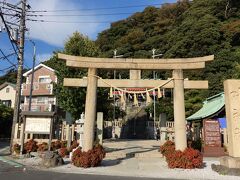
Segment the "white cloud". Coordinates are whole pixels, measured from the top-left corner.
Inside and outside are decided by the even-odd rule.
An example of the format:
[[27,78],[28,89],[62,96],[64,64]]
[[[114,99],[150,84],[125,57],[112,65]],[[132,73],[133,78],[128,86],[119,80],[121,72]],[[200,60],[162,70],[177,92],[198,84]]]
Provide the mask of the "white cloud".
[[36,64],[40,64],[40,63],[48,60],[54,55],[51,53],[44,53],[42,54],[37,54],[36,59]]
[[[41,40],[47,43],[58,46],[63,46],[64,42],[73,32],[78,31],[90,37],[93,37],[96,33],[99,25],[101,24],[87,24],[65,23],[48,23],[34,22],[28,21],[26,26],[30,29],[29,33],[30,37],[36,39]],[[29,2],[33,10],[47,10],[72,9],[80,9],[79,4],[74,3],[70,1],[50,0],[43,0],[33,1],[33,0]],[[95,16],[89,18],[85,17],[61,17],[63,16],[57,17],[48,17],[44,16],[46,17],[38,17],[38,19],[43,19],[51,21],[71,21],[75,22],[84,21],[96,21],[98,17],[93,17]],[[76,12],[49,12],[46,14],[73,14],[75,13],[80,14],[84,14],[84,12],[78,12],[80,11]],[[31,17],[32,19],[36,19],[36,17]],[[44,14],[42,13],[35,13],[38,14]]]

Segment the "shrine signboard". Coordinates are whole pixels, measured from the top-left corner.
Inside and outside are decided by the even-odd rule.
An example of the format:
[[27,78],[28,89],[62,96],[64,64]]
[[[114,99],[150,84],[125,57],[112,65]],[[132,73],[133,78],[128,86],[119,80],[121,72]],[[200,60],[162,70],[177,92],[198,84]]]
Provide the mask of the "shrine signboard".
[[217,147],[221,147],[221,138],[220,129],[220,125],[218,121],[219,120],[214,120],[208,119],[210,120],[204,120],[204,142],[205,146]]
[[27,133],[44,134],[48,134],[50,133],[51,123],[51,119],[53,118],[49,117],[26,117],[26,123],[25,132]]
[[222,147],[221,148],[222,143],[220,131],[220,125],[218,120],[208,119],[206,119],[203,121],[204,145],[203,152],[204,150],[204,156],[220,156],[224,155],[224,151]]

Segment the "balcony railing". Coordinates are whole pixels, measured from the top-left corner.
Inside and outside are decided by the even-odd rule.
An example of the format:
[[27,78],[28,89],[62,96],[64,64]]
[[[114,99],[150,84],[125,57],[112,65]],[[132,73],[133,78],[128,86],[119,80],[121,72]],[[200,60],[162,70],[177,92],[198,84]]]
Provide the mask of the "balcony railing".
[[[36,82],[38,83],[33,83],[33,89],[32,93],[33,97],[35,95],[53,95],[53,84],[47,83],[40,83]],[[25,96],[29,96],[30,94],[30,88],[31,84],[27,84],[25,83],[23,84],[22,85],[22,95]]]
[[[49,112],[54,110],[54,105],[52,104],[32,104],[31,107],[31,111],[45,112],[48,111],[46,112],[50,111]],[[21,110],[24,111],[28,111],[29,109],[29,105],[27,104],[22,104],[21,106]]]

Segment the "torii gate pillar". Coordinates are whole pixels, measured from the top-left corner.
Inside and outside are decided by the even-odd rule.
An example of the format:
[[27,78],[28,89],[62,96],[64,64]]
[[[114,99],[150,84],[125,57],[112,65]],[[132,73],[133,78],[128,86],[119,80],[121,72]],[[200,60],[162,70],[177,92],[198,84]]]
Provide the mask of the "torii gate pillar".
[[173,70],[174,88],[174,119],[175,137],[175,149],[183,151],[187,147],[186,128],[185,112],[184,95],[184,86],[183,71],[180,69],[176,70]]
[[84,134],[83,151],[87,152],[89,150],[93,148],[94,134],[94,130],[96,115],[97,96],[97,76],[96,78],[97,73],[97,69],[95,68],[89,68],[88,71],[88,78],[86,99],[85,108],[85,115],[84,132],[88,132]]

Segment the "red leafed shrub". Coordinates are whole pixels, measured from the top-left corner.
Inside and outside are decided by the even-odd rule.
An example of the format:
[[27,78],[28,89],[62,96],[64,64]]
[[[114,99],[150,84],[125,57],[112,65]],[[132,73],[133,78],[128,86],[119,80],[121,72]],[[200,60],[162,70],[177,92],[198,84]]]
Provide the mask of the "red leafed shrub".
[[66,157],[64,156],[69,155],[69,152],[66,147],[64,147],[59,149],[58,148],[58,152],[61,157]]
[[186,148],[183,152],[178,150],[176,152],[175,150],[167,155],[166,158],[168,165],[169,168],[182,168],[186,169],[201,168],[203,164],[203,157],[201,153],[197,150],[195,150],[191,148]]
[[200,151],[196,150],[192,148],[186,148],[183,152],[179,150],[175,150],[175,146],[174,142],[170,141],[166,141],[161,147],[160,145],[160,151],[166,158],[167,163],[169,168],[182,168],[186,169],[201,168],[203,164],[203,157]]
[[67,147],[67,141],[62,141],[58,140],[51,143],[51,150],[55,151],[56,150],[60,149],[61,148]]
[[82,154],[81,148],[80,147],[78,148],[73,152],[71,161],[73,162],[74,165],[74,161],[75,162],[77,158],[79,158]]
[[175,151],[175,143],[171,141],[167,141],[161,146],[160,147],[160,151],[162,154],[162,155],[166,157],[166,156],[174,151]]
[[61,145],[61,148],[67,147],[67,141],[60,141]]
[[24,151],[26,151],[26,153],[35,152],[36,152],[38,148],[37,143],[37,142],[32,139],[30,140],[25,143],[24,144]]
[[86,152],[82,152],[80,148],[79,148],[73,152],[72,161],[75,166],[80,167],[86,168],[91,167],[95,167],[100,165],[101,163],[101,162],[105,156],[105,152],[102,146],[100,145],[96,145],[93,149]]
[[78,147],[79,145],[79,143],[75,140],[71,142],[71,145],[69,149],[70,152],[74,149]]
[[61,148],[61,142],[62,141],[58,140],[51,143],[51,149],[54,151]]
[[48,149],[48,143],[44,142],[40,144],[39,143],[37,151],[44,152],[42,151],[47,151]]

